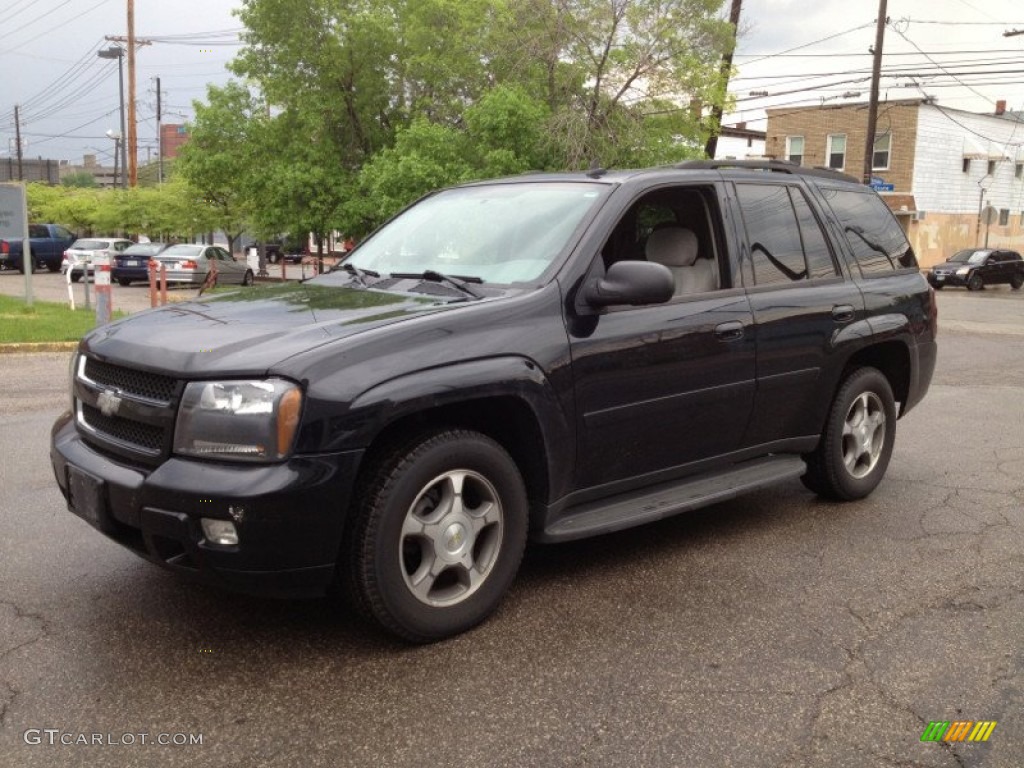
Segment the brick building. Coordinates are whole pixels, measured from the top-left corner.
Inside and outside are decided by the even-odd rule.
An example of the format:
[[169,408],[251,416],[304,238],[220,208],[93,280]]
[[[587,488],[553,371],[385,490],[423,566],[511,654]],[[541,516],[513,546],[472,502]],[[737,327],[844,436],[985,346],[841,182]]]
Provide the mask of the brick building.
[[[1024,251],[1024,114],[1006,111],[1002,101],[993,114],[979,114],[943,107],[927,99],[882,102],[879,107],[871,177],[905,229],[923,267],[942,261],[957,250],[987,243]],[[769,109],[765,152],[769,157],[792,160],[803,165],[831,167],[857,177],[862,177],[866,141],[867,103],[832,106]]]
[[172,159],[176,157],[181,146],[188,142],[189,136],[185,126],[181,124],[162,124],[160,128],[160,151],[164,159]]

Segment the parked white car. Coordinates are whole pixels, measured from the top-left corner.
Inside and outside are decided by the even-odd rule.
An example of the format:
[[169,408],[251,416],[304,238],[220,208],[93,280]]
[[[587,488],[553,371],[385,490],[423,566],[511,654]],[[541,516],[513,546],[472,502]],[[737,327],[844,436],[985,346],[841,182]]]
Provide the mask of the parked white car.
[[61,265],[61,273],[67,275],[69,268],[71,272],[70,278],[72,282],[78,282],[87,268],[89,276],[93,274],[92,261],[96,256],[106,256],[110,258],[110,264],[114,265],[114,257],[133,244],[131,240],[116,238],[79,238],[64,253]]
[[212,245],[180,244],[171,246],[154,257],[157,262],[165,265],[168,283],[184,283],[196,285],[202,285],[206,279],[212,264],[216,265],[218,276],[218,283],[252,285],[254,281],[254,272],[245,261],[237,261],[223,247]]

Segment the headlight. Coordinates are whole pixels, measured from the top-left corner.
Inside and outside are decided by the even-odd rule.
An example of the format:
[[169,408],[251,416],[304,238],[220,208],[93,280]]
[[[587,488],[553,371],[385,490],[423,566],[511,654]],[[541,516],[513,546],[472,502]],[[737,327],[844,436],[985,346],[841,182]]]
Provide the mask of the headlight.
[[962,267],[956,270],[956,276],[965,276],[969,273],[970,269],[969,267]]
[[78,365],[78,353],[76,349],[72,354],[69,361],[68,378],[68,383],[70,399],[70,407],[73,412],[74,410],[75,376],[76,376]]
[[298,426],[302,400],[302,390],[293,383],[280,379],[188,383],[186,387],[177,417],[174,440],[174,450],[177,454],[235,461],[273,461],[285,458],[291,449]]

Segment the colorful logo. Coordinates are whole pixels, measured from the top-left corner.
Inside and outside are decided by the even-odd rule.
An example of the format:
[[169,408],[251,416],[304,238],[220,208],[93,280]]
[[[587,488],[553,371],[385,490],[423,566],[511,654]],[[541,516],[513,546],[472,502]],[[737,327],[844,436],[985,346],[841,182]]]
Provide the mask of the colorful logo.
[[919,739],[924,742],[964,742],[983,742],[988,740],[997,724],[997,721],[930,721]]

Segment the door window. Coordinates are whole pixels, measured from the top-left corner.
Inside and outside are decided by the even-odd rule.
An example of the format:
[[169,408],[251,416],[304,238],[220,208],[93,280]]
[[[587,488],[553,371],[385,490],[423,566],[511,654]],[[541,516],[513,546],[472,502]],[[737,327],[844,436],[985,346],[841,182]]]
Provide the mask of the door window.
[[874,192],[832,189],[822,186],[821,190],[839,221],[862,275],[882,274],[905,268],[915,268],[917,264],[913,250],[899,224],[886,204]]

